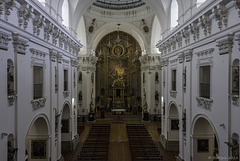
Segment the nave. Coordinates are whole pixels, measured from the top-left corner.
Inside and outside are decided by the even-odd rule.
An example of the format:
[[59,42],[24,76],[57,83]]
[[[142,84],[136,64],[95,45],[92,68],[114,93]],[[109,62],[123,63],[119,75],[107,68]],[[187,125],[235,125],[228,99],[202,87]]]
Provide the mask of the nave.
[[133,120],[135,121],[130,121],[124,120],[121,118],[116,118],[112,120],[97,120],[96,122],[92,123],[81,123],[80,122],[79,127],[85,126],[84,127],[80,135],[80,141],[75,151],[63,154],[64,158],[64,160],[69,161],[77,161],[77,157],[79,156],[82,149],[84,143],[88,137],[90,129],[94,126],[98,125],[99,126],[109,124],[110,126],[109,142],[108,149],[108,161],[132,161],[132,156],[130,148],[129,139],[129,137],[127,131],[127,126],[136,125],[141,126],[139,125],[144,125],[149,133],[153,141],[157,148],[160,152],[160,156],[163,156],[163,160],[166,161],[175,161],[175,156],[179,155],[178,154],[177,152],[171,152],[165,151],[161,144],[160,143],[159,138],[159,134],[158,129],[160,125],[160,122],[144,122]]

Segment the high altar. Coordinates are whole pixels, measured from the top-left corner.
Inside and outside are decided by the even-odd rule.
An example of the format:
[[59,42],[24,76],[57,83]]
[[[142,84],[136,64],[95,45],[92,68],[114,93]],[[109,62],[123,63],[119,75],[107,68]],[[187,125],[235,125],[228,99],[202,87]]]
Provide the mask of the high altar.
[[139,106],[141,102],[137,98],[141,97],[141,72],[139,58],[141,51],[139,45],[135,39],[130,35],[126,33],[119,31],[115,31],[107,35],[100,41],[96,50],[96,55],[98,58],[96,73],[96,105],[99,106],[106,107],[109,111],[113,109],[130,109],[134,110],[134,108]]

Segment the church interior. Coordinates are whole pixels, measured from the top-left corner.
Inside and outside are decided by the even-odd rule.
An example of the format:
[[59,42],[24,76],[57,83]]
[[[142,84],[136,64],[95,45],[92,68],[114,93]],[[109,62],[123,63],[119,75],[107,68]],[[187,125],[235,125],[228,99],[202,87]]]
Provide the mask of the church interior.
[[239,161],[240,110],[239,103],[239,70],[240,48],[240,0],[235,0],[0,0],[0,111],[0,161],[217,161],[224,160]]

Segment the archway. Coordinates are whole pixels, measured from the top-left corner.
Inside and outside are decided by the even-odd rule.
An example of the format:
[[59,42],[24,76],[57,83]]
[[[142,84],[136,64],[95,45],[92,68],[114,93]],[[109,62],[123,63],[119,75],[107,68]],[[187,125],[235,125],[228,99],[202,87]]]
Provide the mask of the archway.
[[49,131],[49,127],[45,117],[40,116],[35,119],[30,127],[29,131],[27,135],[26,155],[26,160],[31,161],[35,161],[39,160],[44,161],[49,161],[50,156],[49,147],[49,138],[50,136]]
[[141,74],[139,58],[141,54],[141,49],[138,43],[134,37],[127,33],[120,31],[114,31],[104,36],[100,41],[97,46],[96,51],[96,55],[98,58],[96,73],[96,106],[101,107],[105,110],[110,112],[113,109],[126,109],[126,111],[132,112],[137,109],[140,104],[141,88]]
[[[168,125],[168,143],[167,150],[172,151],[178,151],[179,149],[179,115],[177,107],[175,103],[171,103],[169,108]],[[172,146],[173,145],[175,146]]]
[[193,143],[193,160],[196,161],[208,160],[213,161],[218,153],[218,145],[217,136],[214,131],[214,129],[208,120],[202,117],[201,117],[197,119],[193,127]]
[[72,138],[71,137],[72,131],[71,133],[72,129],[71,131],[72,128],[71,123],[71,114],[70,107],[68,103],[66,103],[63,108],[62,112],[61,129],[61,146],[62,144],[61,148],[62,152],[67,152],[72,150],[71,143]]

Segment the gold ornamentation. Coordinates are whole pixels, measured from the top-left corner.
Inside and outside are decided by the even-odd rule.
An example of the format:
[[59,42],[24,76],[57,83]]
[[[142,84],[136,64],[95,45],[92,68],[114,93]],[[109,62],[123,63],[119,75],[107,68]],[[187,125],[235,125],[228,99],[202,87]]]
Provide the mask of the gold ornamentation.
[[117,44],[113,47],[112,52],[112,54],[115,56],[119,57],[123,56],[125,51],[123,46],[121,44]]

